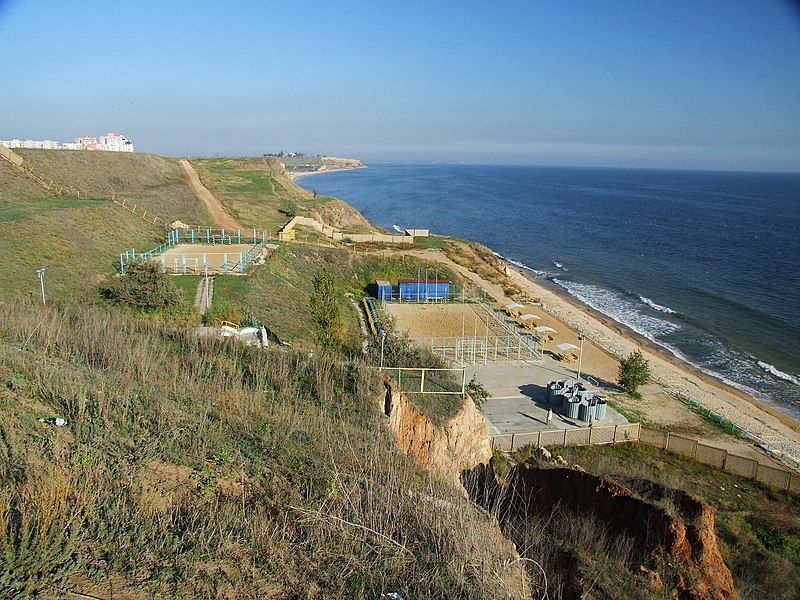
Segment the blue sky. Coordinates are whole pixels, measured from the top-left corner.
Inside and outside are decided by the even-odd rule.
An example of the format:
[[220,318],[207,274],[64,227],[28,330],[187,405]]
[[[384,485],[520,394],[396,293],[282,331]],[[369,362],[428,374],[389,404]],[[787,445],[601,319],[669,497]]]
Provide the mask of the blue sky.
[[423,160],[545,164],[574,164],[784,170],[800,170],[800,11],[793,3],[776,1],[670,2],[246,2],[59,2],[0,0],[0,83],[0,139],[15,137],[69,139],[84,132],[120,131],[135,141],[139,150],[175,155],[255,154],[282,149],[357,156],[370,160]]

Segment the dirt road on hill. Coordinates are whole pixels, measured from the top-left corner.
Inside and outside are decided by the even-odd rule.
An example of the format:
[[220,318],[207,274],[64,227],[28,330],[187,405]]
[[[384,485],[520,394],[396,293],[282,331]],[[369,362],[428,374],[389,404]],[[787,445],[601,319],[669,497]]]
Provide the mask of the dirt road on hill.
[[196,196],[205,204],[212,219],[220,227],[228,229],[237,229],[241,226],[227,213],[222,205],[202,183],[196,171],[188,160],[181,159],[180,162],[188,176],[190,184]]

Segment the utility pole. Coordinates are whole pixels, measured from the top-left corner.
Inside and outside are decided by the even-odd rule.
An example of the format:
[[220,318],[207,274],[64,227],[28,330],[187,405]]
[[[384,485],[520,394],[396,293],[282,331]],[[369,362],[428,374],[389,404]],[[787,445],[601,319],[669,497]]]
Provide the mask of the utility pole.
[[42,301],[43,305],[47,304],[46,303],[45,295],[44,280],[45,269],[43,267],[36,270],[36,273],[38,277],[40,282]]
[[579,361],[577,375],[577,379],[579,380],[581,375],[582,361],[582,354],[585,336],[583,334],[579,334],[580,345],[579,354]]

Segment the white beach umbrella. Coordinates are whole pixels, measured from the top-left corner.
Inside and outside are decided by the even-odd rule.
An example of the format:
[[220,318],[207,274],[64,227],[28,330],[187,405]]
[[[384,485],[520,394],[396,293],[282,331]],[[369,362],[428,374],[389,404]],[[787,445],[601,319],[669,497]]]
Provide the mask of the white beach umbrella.
[[523,305],[515,302],[513,302],[508,304],[503,308],[508,309],[514,309],[523,308]]
[[542,319],[541,318],[541,317],[537,315],[528,313],[526,314],[520,315],[520,319],[524,321],[527,321],[532,319],[537,321]]
[[577,350],[581,349],[577,346],[573,344],[569,343],[563,343],[556,346],[556,347],[563,352],[566,352],[570,350]]
[[536,332],[541,334],[542,333],[555,333],[556,330],[550,327],[546,326],[538,326],[534,328]]

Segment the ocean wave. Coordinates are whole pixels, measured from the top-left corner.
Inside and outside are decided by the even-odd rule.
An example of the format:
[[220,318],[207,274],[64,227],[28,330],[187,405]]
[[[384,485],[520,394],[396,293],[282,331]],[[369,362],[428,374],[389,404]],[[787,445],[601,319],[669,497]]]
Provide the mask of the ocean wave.
[[550,279],[552,278],[554,274],[545,270],[535,269],[521,262],[503,255],[495,251],[491,252],[500,259],[520,268],[530,272],[539,278]]
[[676,311],[666,306],[661,305],[657,303],[646,297],[640,295],[638,296],[640,301],[654,310],[668,314],[675,314]]
[[598,286],[555,278],[552,280],[572,295],[589,306],[621,323],[654,342],[659,343],[658,337],[672,334],[680,329],[679,325],[644,313],[639,310],[639,305],[624,295]]
[[781,371],[772,365],[768,363],[762,361],[758,361],[757,364],[763,369],[776,377],[794,384],[796,385],[800,385],[800,379],[785,372]]
[[553,260],[553,265],[557,268],[565,272],[569,271],[568,270],[563,264],[557,261]]
[[400,233],[404,233],[404,230],[401,228],[396,224],[395,224],[392,226],[394,230]]

